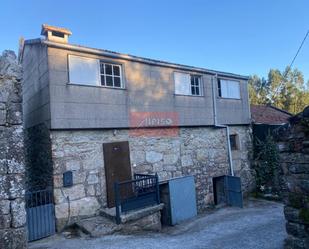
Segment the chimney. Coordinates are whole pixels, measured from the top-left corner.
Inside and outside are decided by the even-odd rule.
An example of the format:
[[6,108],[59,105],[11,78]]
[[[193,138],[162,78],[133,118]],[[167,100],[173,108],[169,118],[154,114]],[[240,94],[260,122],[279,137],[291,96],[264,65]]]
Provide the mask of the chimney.
[[41,35],[45,36],[45,39],[49,41],[57,42],[62,43],[68,43],[68,38],[72,33],[71,31],[65,28],[63,28],[52,26],[45,24],[42,25]]

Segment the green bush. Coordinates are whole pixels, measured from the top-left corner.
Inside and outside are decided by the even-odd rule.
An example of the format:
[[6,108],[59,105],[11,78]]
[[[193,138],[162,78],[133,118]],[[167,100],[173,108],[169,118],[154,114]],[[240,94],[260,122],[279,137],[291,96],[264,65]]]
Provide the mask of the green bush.
[[264,141],[260,141],[258,140],[256,145],[258,148],[258,152],[256,156],[257,163],[254,168],[256,177],[257,191],[261,192],[270,193],[279,192],[279,152],[276,144],[272,136],[268,135]]

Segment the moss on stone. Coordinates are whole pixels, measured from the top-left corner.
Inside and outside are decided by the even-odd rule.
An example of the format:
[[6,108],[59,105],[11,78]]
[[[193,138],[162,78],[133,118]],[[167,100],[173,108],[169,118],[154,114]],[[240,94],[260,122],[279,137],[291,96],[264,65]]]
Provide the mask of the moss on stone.
[[309,208],[301,208],[299,213],[299,217],[305,224],[309,224]]
[[303,207],[304,201],[303,196],[301,194],[295,193],[289,193],[289,202],[290,206],[298,209]]

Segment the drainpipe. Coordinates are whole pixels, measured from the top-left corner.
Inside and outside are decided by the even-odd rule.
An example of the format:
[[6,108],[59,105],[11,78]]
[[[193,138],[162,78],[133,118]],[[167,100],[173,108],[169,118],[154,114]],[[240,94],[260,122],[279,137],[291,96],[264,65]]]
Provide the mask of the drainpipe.
[[230,170],[230,173],[233,177],[234,175],[234,171],[233,166],[231,149],[230,142],[230,134],[229,127],[226,125],[224,125],[218,124],[217,119],[217,115],[216,98],[215,81],[214,79],[218,80],[217,79],[217,75],[216,73],[213,77],[212,75],[212,82],[213,100],[213,104],[214,122],[214,126],[218,128],[225,128],[226,130],[227,142],[228,150],[228,154]]

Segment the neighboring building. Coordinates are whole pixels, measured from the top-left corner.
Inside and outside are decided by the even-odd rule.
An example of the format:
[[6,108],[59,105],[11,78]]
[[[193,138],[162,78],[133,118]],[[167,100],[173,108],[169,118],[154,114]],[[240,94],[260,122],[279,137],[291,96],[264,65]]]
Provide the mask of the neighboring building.
[[250,105],[252,122],[255,124],[281,125],[289,122],[288,120],[292,115],[292,114],[288,112],[278,108],[271,105]]
[[[232,158],[234,173],[242,178],[243,192],[248,192],[252,186],[252,179],[249,156],[251,148],[250,127],[250,116],[247,83],[248,78],[244,76],[154,60],[98,49],[89,48],[68,43],[69,30],[43,25],[42,32],[46,39],[25,40],[21,54],[21,60],[24,68],[23,89],[23,111],[26,131],[28,138],[28,161],[32,168],[28,182],[29,187],[52,185],[54,189],[56,219],[59,227],[65,223],[68,217],[82,217],[95,215],[100,207],[113,206],[112,185],[114,180],[127,172],[142,173],[158,173],[160,180],[186,175],[195,175],[198,209],[202,210],[213,203],[213,177],[230,173],[227,131],[222,125],[228,125],[231,136]],[[63,188],[63,174],[67,171],[73,171],[73,187]],[[125,157],[112,157],[111,152],[117,150],[128,156],[129,163],[122,164]],[[113,167],[119,168],[113,172]]]

